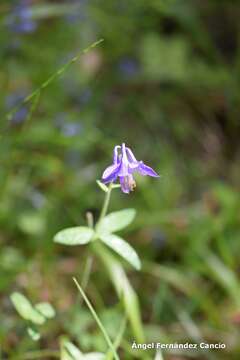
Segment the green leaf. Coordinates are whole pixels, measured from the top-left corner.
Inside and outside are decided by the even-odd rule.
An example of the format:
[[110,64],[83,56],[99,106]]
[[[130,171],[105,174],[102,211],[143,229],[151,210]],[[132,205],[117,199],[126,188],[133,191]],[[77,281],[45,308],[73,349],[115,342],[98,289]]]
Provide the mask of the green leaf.
[[21,213],[21,214],[18,219],[18,225],[21,230],[26,233],[30,235],[35,235],[43,233],[46,224],[44,218],[40,214],[32,212],[24,212],[26,213]]
[[10,297],[13,304],[15,308],[21,317],[36,324],[42,325],[45,321],[45,318],[36,310],[34,308],[30,302],[25,296],[20,293],[16,292],[14,292]]
[[97,352],[93,352],[91,353],[86,354],[83,356],[83,360],[103,360],[105,359],[105,355],[103,353]]
[[[134,335],[137,341],[142,343],[146,341],[145,340],[141,318],[140,306],[139,305],[138,298],[133,288],[128,279],[125,271],[120,263],[107,249],[102,246],[99,246],[99,255],[107,269],[111,280],[115,288],[119,298],[123,300],[126,313],[130,322]],[[98,245],[98,243],[95,244]]]
[[65,338],[64,337],[61,341],[61,360],[102,360],[106,357],[105,356],[103,353],[95,352],[84,354],[71,342]]
[[99,234],[103,233],[111,233],[122,229],[129,225],[133,220],[136,214],[136,213],[135,209],[126,209],[115,212],[113,212],[104,217],[97,227],[97,230]]
[[83,355],[82,353],[74,344],[67,340],[63,339],[61,342],[61,360],[79,360],[83,359]]
[[51,304],[47,302],[43,302],[35,305],[35,309],[39,312],[46,318],[53,318],[55,315],[55,310]]
[[29,327],[30,328],[27,328],[28,335],[32,338],[33,341],[38,341],[41,337],[40,333],[34,329]]
[[128,317],[134,333],[136,338],[140,342],[144,342],[144,335],[142,325],[141,314],[140,307],[137,294],[136,293],[126,275],[125,272],[122,275],[123,284],[122,285],[122,296],[125,310]]
[[237,306],[240,306],[240,292],[239,281],[234,271],[223,263],[220,258],[219,258],[215,255],[209,251],[208,255],[206,256],[205,254],[204,258],[215,279],[217,280],[222,287],[226,289],[226,290],[235,302],[236,302]]
[[82,245],[87,243],[90,242],[94,234],[94,232],[91,228],[87,227],[71,227],[73,228],[68,228],[61,231],[57,233],[54,237],[54,242],[60,243],[61,244],[73,246],[74,245]]
[[102,241],[108,246],[121,256],[132,265],[135,269],[140,270],[141,266],[140,260],[136,252],[135,251],[126,241],[119,237],[113,234],[103,234],[100,236],[100,240]]

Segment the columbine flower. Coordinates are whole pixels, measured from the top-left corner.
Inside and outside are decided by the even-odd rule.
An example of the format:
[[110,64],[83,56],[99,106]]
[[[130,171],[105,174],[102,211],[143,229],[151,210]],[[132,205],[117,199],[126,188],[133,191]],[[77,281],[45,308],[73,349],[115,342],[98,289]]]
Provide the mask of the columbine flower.
[[118,145],[114,147],[113,158],[113,164],[106,168],[102,176],[102,182],[106,184],[107,183],[113,182],[119,177],[121,188],[124,193],[128,193],[131,191],[133,191],[136,186],[136,183],[133,176],[133,172],[137,172],[144,176],[146,175],[154,177],[159,177],[159,175],[150,167],[144,164],[143,161],[138,161],[135,157],[133,153],[130,148],[126,147],[124,143],[120,146]]

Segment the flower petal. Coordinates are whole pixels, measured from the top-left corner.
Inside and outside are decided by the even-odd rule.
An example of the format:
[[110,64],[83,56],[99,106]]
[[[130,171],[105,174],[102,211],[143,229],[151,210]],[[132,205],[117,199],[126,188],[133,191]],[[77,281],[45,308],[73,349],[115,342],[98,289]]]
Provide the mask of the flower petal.
[[128,176],[123,177],[119,176],[121,186],[121,190],[125,193],[129,193],[129,192],[134,190],[136,186],[136,183],[134,179],[133,175],[129,174]]
[[102,178],[102,182],[105,183],[111,182],[116,180],[116,179],[118,175],[121,164],[119,163],[115,164],[114,164],[106,168],[104,172],[103,173]]
[[119,163],[119,160],[118,149],[122,147],[118,145],[114,147],[113,156],[113,162],[114,164]]
[[140,163],[137,171],[142,175],[144,176],[148,175],[146,176],[159,177],[160,177],[152,168],[146,165],[141,161]]
[[129,162],[133,162],[134,163],[138,162],[130,148],[126,147],[126,151]]
[[129,169],[129,173],[131,174],[139,168],[140,162],[136,161],[137,162],[130,162],[128,165]]
[[129,174],[129,162],[127,157],[125,144],[123,143],[121,147],[122,155],[120,162],[121,165],[119,171],[119,176],[125,177],[126,176]]
[[127,193],[131,192],[130,191],[130,187],[128,181],[126,181],[127,179],[127,177],[123,176],[119,176],[121,187],[122,192]]

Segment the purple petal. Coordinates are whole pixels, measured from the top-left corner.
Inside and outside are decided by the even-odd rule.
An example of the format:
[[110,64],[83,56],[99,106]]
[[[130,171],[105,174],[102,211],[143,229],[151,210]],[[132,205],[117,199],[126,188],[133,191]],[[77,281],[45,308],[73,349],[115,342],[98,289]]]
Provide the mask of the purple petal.
[[126,150],[127,156],[129,160],[129,162],[137,163],[138,162],[130,148],[126,147]]
[[130,187],[129,184],[127,180],[127,177],[123,176],[119,176],[121,187],[122,192],[127,193],[131,192],[130,191]]
[[102,176],[102,182],[104,183],[108,183],[116,180],[117,176],[118,176],[119,170],[121,164],[119,162],[118,164],[114,164],[106,168]]
[[128,164],[129,170],[130,175],[132,172],[133,174],[133,172],[138,170],[140,163],[141,162],[135,161],[137,162],[132,162]]
[[118,145],[114,147],[113,158],[113,162],[114,164],[119,163],[119,160],[118,149],[122,147]]
[[129,163],[126,152],[125,144],[123,143],[121,148],[122,154],[121,160],[120,163],[121,165],[119,171],[119,176],[123,176],[124,177],[129,175]]
[[121,190],[125,193],[130,193],[128,192],[133,191],[136,186],[136,183],[133,176],[130,173],[130,175],[123,177],[119,176],[121,186]]
[[145,176],[145,175],[153,177],[159,177],[159,175],[150,167],[146,165],[142,162],[141,161],[138,168],[138,172],[142,175]]

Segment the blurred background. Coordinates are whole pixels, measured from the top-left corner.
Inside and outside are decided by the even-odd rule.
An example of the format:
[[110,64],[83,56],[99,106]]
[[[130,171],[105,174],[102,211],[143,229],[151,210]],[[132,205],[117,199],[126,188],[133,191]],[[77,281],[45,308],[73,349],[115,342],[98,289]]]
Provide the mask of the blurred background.
[[[85,223],[85,213],[90,210],[97,218],[103,199],[103,194],[96,184],[106,166],[110,164],[114,145],[124,142],[133,149],[136,157],[156,169],[162,176],[159,180],[142,177],[137,178],[137,188],[130,196],[114,190],[111,205],[111,211],[133,206],[137,211],[136,221],[123,235],[138,252],[143,262],[143,270],[139,274],[129,269],[131,281],[139,296],[147,341],[184,342],[204,341],[226,343],[226,349],[221,351],[185,352],[166,353],[166,359],[239,359],[240,293],[239,279],[240,241],[240,168],[239,123],[240,101],[240,5],[238,1],[226,0],[131,0],[76,0],[50,1],[32,0],[0,1],[0,107],[1,111],[0,172],[0,328],[1,359],[14,359],[30,350],[56,349],[58,335],[67,334],[83,351],[105,350],[105,342],[88,310],[74,306],[77,296],[72,280],[73,275],[81,277],[88,250],[84,247],[67,248],[53,243],[53,235],[62,228]],[[50,301],[57,309],[57,317],[44,329],[41,341],[34,343],[25,332],[23,323],[10,302],[9,295],[16,290],[24,293],[33,301]],[[115,325],[122,313],[108,278],[95,260],[87,292],[97,311],[110,333],[118,332]],[[105,40],[78,60],[43,90],[38,103],[33,112],[31,101],[19,107],[12,117],[6,117],[7,113],[79,52],[100,38]],[[125,333],[125,349],[129,347],[131,334]]]

